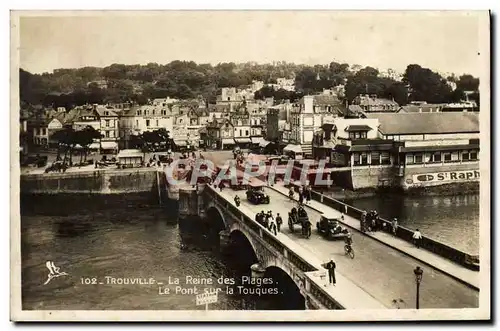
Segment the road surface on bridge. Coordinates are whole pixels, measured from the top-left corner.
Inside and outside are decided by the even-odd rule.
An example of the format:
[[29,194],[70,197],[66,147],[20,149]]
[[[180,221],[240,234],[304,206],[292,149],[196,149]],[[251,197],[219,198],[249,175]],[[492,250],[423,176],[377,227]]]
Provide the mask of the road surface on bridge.
[[[270,195],[271,204],[254,205],[248,202],[245,196],[245,191],[235,191],[225,188],[221,194],[232,202],[235,195],[240,195],[242,204],[255,213],[262,211],[272,210],[275,216],[279,213],[283,219],[282,233],[287,236],[325,262],[332,257],[336,263],[337,267],[336,271],[344,276],[388,307],[393,300],[403,300],[406,304],[401,305],[402,308],[415,308],[416,296],[416,285],[413,270],[418,264],[422,267],[420,262],[381,243],[376,240],[358,233],[353,234],[353,245],[356,255],[354,260],[344,256],[344,241],[329,241],[320,236],[316,230],[316,224],[321,214],[310,208],[306,208],[313,226],[313,233],[309,240],[301,236],[300,226],[296,225],[294,234],[288,228],[288,212],[298,204],[272,189],[266,188],[266,193]],[[431,267],[423,267],[424,274],[420,289],[420,308],[475,308],[479,306],[479,292],[466,286],[447,275]]]

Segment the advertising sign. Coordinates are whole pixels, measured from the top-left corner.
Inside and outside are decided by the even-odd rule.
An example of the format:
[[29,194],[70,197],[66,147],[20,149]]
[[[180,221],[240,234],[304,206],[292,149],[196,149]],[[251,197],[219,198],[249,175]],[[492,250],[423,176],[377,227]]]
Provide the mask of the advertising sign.
[[445,182],[443,181],[462,181],[475,180],[480,178],[480,174],[479,170],[469,170],[465,171],[454,171],[434,173],[420,174],[413,175],[413,182],[416,183]]

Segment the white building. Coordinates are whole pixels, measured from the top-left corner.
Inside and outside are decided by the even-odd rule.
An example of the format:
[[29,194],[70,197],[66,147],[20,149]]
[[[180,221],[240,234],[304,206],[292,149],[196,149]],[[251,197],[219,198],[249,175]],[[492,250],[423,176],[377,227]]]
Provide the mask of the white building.
[[162,108],[158,106],[144,105],[146,106],[133,107],[120,116],[119,121],[119,136],[122,141],[125,148],[128,148],[128,141],[130,140],[130,136],[135,135],[139,135],[146,131],[152,131],[160,129],[165,129],[170,132],[173,132],[174,120],[174,116],[171,110],[167,107]]
[[[312,155],[312,144],[314,133],[326,122],[330,122],[335,118],[341,115],[337,99],[328,95],[316,95],[314,96],[304,96],[292,109],[290,116],[290,124],[289,143],[296,145],[300,145],[300,147],[305,156]],[[294,150],[299,150],[298,148],[294,148]]]

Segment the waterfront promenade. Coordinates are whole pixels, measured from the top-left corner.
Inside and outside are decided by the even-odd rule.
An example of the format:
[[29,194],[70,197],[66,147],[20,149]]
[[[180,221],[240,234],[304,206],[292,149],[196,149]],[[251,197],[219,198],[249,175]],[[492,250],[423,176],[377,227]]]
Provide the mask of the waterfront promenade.
[[[245,191],[237,191],[226,189],[216,192],[231,202],[237,194],[241,197],[242,207],[256,213],[262,211],[272,210],[275,216],[278,212],[285,219],[280,236],[285,236],[311,253],[318,259],[325,262],[333,258],[337,265],[337,273],[368,293],[384,305],[390,307],[393,300],[401,300],[406,303],[401,308],[415,308],[415,277],[412,270],[418,265],[424,269],[424,275],[420,291],[420,308],[473,308],[479,306],[479,291],[435,268],[424,264],[418,260],[398,250],[392,248],[371,236],[356,233],[353,238],[356,255],[355,260],[344,256],[343,241],[329,241],[321,237],[315,229],[321,213],[310,207],[306,208],[314,227],[313,234],[309,240],[302,237],[298,225],[295,232],[291,233],[287,225],[287,216],[292,207],[296,206],[296,201],[292,201],[286,196],[272,188],[265,188],[271,199],[271,205],[255,205],[248,203],[245,197]],[[329,212],[341,214],[331,209]]]

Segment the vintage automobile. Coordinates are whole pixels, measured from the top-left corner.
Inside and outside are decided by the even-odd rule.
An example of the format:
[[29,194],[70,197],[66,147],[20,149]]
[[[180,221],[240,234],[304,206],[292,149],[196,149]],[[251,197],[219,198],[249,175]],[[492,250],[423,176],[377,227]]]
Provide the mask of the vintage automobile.
[[341,239],[345,238],[348,232],[346,228],[341,226],[340,219],[328,214],[323,214],[320,218],[319,222],[317,222],[317,229],[320,235],[328,239]]
[[255,204],[269,204],[270,202],[270,198],[263,190],[264,185],[252,184],[250,184],[247,191],[246,192],[247,200],[252,203]]

